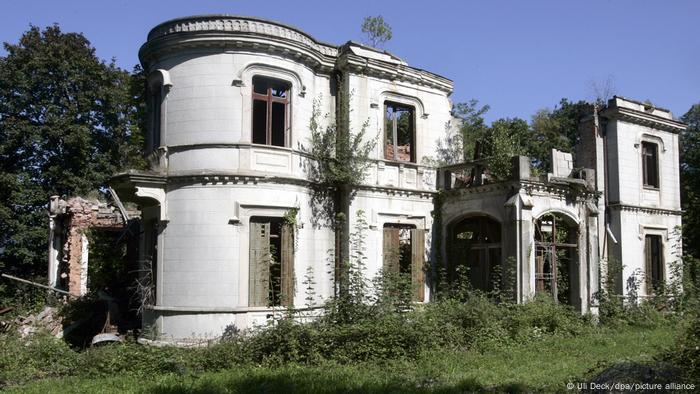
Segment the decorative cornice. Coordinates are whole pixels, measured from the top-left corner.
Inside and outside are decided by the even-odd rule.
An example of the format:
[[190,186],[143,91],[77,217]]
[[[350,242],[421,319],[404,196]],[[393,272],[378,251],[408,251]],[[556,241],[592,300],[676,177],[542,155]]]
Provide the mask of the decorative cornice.
[[397,81],[402,81],[421,86],[425,86],[440,90],[450,94],[453,90],[453,84],[451,80],[438,75],[402,64],[395,64],[367,58],[346,52],[341,55],[336,62],[336,67],[343,71]]
[[[257,18],[229,15],[203,15],[176,19],[162,23],[151,30],[147,41],[139,51],[139,58],[147,69],[156,57],[173,53],[178,50],[188,48],[219,51],[223,50],[263,52],[288,58],[321,73],[330,73],[336,68],[346,71],[374,76],[385,79],[407,82],[421,86],[427,86],[450,94],[453,89],[452,81],[438,75],[400,63],[379,60],[353,54],[347,50],[341,51],[340,47],[320,42],[301,30],[275,22]],[[361,45],[348,42],[343,48]],[[364,48],[373,51],[377,50],[370,48]]]
[[613,107],[607,109],[601,113],[605,117],[613,119],[618,119],[624,121],[674,133],[678,133],[686,129],[687,126],[684,123],[651,114],[646,113],[623,107]]
[[236,33],[257,34],[276,37],[297,42],[308,47],[321,54],[329,56],[337,56],[338,50],[336,46],[320,42],[298,29],[279,23],[258,18],[232,15],[203,15],[179,18],[164,22],[153,28],[148,35],[148,42],[166,36],[183,33]]
[[682,216],[682,210],[667,209],[661,208],[639,206],[635,205],[618,203],[612,203],[608,205],[611,209],[624,211],[639,212],[650,214],[656,214],[676,216]]

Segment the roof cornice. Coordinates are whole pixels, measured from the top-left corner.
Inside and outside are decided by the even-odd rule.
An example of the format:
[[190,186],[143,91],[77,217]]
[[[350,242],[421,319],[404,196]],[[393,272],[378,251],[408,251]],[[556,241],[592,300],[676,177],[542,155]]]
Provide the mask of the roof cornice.
[[668,131],[674,133],[678,133],[686,129],[687,125],[681,122],[655,115],[646,113],[623,107],[610,107],[600,113],[605,117],[612,119],[617,119],[631,123],[637,124],[650,127],[656,129]]

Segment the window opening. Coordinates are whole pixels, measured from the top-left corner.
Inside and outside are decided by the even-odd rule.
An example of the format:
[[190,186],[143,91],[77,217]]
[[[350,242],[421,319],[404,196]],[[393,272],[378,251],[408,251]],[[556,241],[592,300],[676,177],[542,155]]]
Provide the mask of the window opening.
[[253,77],[253,91],[252,98],[253,102],[252,127],[252,142],[256,144],[261,144],[277,146],[289,146],[289,136],[287,131],[289,128],[289,106],[290,100],[289,95],[291,87],[289,83],[283,81],[257,76]]
[[415,162],[415,124],[414,111],[413,107],[387,102],[385,105],[385,138],[384,157],[389,160],[411,162]]
[[250,222],[249,275],[249,306],[293,306],[294,285],[293,259],[294,255],[293,227],[283,223],[282,218],[266,217],[253,217]]
[[663,284],[663,247],[661,235],[645,235],[645,252],[646,274],[647,294],[650,295],[659,290]]
[[410,276],[412,289],[412,300],[420,302],[424,301],[424,262],[425,230],[421,229],[416,229],[414,225],[400,224],[384,224],[384,243],[383,247],[384,259],[384,271],[391,274]]
[[161,122],[162,92],[162,87],[157,87],[150,90],[150,101],[151,115],[150,119],[151,131],[151,140],[152,144],[151,148],[155,150],[161,146]]
[[658,164],[658,145],[650,142],[642,142],[642,156],[643,178],[643,186],[657,188],[659,187]]
[[484,216],[479,216],[464,219],[452,228],[452,255],[450,269],[450,280],[459,280],[462,273],[466,273],[471,285],[475,289],[487,292],[494,290],[494,281],[498,279],[497,274],[497,267],[501,265],[501,231],[500,224],[494,220]]
[[578,234],[576,225],[560,215],[552,214],[546,214],[536,221],[535,246],[535,289],[537,294],[549,294],[558,302],[573,305],[573,285],[577,284],[578,274],[576,268],[576,261],[578,257],[578,247],[577,242]]

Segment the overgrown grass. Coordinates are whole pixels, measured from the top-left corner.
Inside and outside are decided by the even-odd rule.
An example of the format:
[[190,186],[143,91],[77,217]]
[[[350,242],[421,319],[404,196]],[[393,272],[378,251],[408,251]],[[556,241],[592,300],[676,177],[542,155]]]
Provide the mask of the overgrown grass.
[[[670,324],[653,328],[628,327],[618,330],[591,331],[579,336],[550,337],[521,344],[510,344],[489,349],[455,350],[432,349],[424,351],[412,359],[376,360],[350,364],[340,364],[329,361],[309,365],[286,363],[279,366],[240,364],[215,372],[198,372],[181,366],[169,372],[167,368],[155,374],[152,367],[144,371],[126,371],[118,369],[100,374],[88,371],[77,377],[44,380],[13,388],[8,392],[46,393],[57,392],[143,392],[166,393],[190,392],[211,393],[254,393],[273,392],[296,393],[334,393],[427,392],[446,393],[487,390],[504,391],[563,391],[567,382],[587,379],[607,366],[625,360],[649,362],[672,346],[677,332]],[[155,360],[132,360],[142,366]],[[190,355],[200,351],[190,349],[178,349]],[[170,354],[171,360],[178,359],[177,355]]]
[[425,305],[415,310],[399,312],[391,300],[372,303],[354,303],[347,300],[328,306],[326,315],[312,323],[300,324],[290,315],[254,333],[237,333],[218,344],[194,349],[143,346],[133,343],[78,350],[53,337],[38,335],[27,341],[10,335],[3,338],[3,350],[0,354],[0,384],[18,391],[131,392],[143,391],[160,392],[194,391],[207,392],[453,392],[463,390],[558,390],[568,381],[580,380],[612,363],[624,360],[650,361],[654,355],[667,354],[677,335],[675,315],[657,313],[652,309],[638,308],[633,311],[638,317],[611,326],[597,324],[590,318],[542,297],[524,305],[495,304],[480,295],[461,301],[450,299]]

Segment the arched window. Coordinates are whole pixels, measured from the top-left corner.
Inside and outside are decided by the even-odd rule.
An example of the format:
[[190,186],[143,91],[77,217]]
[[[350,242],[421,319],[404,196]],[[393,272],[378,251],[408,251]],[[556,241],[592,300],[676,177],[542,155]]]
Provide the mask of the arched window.
[[452,227],[451,238],[450,276],[453,280],[460,278],[460,272],[465,272],[474,288],[483,291],[491,291],[495,280],[499,280],[498,270],[501,265],[501,226],[497,221],[485,216],[477,216],[464,219]]
[[572,292],[573,288],[578,282],[577,262],[578,256],[578,232],[576,223],[564,215],[553,213],[543,214],[536,222],[535,243],[535,289],[537,294],[550,294],[558,302],[573,305]]

